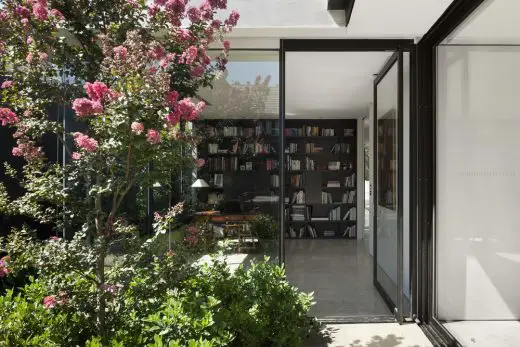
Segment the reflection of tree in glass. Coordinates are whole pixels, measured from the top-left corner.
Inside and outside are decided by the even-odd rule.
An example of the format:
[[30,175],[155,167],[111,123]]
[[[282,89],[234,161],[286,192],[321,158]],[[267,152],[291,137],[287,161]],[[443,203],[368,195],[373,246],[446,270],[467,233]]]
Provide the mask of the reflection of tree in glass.
[[223,118],[234,118],[253,117],[260,118],[266,114],[266,101],[270,92],[269,84],[271,79],[270,75],[265,77],[257,76],[254,82],[241,83],[237,81],[230,83],[227,81],[228,73],[226,70],[222,77],[214,82],[214,89],[208,93],[208,98],[211,104],[207,109],[207,113]]

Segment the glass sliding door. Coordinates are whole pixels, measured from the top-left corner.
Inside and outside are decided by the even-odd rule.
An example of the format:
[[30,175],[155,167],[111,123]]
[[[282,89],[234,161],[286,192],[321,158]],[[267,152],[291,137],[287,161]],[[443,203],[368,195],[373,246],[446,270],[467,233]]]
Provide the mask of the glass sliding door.
[[374,86],[374,118],[375,178],[374,225],[375,235],[374,246],[375,250],[374,277],[375,284],[389,306],[393,308],[397,319],[401,322],[403,321],[403,289],[404,285],[403,256],[403,134],[403,53],[398,51],[392,56],[376,79]]

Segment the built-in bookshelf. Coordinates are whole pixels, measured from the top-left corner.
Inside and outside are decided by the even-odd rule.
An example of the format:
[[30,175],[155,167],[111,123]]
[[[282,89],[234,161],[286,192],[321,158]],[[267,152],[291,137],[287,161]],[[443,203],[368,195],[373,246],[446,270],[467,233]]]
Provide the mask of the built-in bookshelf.
[[[203,140],[198,149],[198,156],[207,162],[199,171],[198,176],[204,178],[209,183],[210,187],[199,193],[199,198],[205,202],[212,204],[229,201],[236,201],[241,203],[243,213],[256,212],[271,213],[276,220],[280,212],[279,197],[281,183],[285,188],[285,234],[287,238],[357,238],[356,162],[357,154],[356,129],[356,120],[310,120],[296,119],[286,120],[283,132],[285,148],[280,148],[280,131],[277,120],[220,120],[216,119],[197,122],[197,132],[202,135]],[[280,181],[280,151],[283,151],[284,160],[285,182]]]

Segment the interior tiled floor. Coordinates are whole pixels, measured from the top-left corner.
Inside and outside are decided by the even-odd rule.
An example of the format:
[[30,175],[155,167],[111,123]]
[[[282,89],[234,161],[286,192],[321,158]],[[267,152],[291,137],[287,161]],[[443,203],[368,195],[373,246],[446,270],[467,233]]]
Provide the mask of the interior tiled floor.
[[353,324],[327,325],[323,331],[321,337],[310,338],[304,345],[304,347],[432,347],[431,343],[416,324],[410,324],[400,325],[396,323],[381,323],[379,324],[372,323],[368,324]]
[[363,316],[387,316],[391,314],[387,306],[373,285],[373,267],[372,258],[368,253],[364,241],[360,240],[326,239],[316,240],[303,239],[305,240],[286,240],[286,266],[287,276],[291,283],[303,291],[314,293],[316,303],[309,315],[325,318]]
[[462,346],[481,347],[487,347],[491,346],[496,347],[516,347],[520,346],[520,322],[516,321],[462,321],[456,322],[445,323],[444,325],[461,344]]

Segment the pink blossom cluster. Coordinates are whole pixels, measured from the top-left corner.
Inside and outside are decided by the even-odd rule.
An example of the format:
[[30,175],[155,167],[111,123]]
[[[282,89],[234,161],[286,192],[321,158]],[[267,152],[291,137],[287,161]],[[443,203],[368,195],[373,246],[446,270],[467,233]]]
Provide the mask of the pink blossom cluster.
[[147,142],[153,145],[157,144],[161,142],[161,137],[160,132],[154,129],[149,129],[146,135],[146,138]]
[[17,142],[17,146],[12,149],[12,155],[18,157],[24,157],[28,161],[32,161],[42,157],[42,152],[40,147],[35,146],[34,142],[22,136],[22,137],[18,138]]
[[2,126],[5,126],[9,124],[15,124],[19,122],[19,119],[13,111],[8,108],[0,108],[0,121]]
[[185,98],[172,106],[173,110],[166,116],[166,120],[169,124],[173,126],[177,124],[182,120],[191,121],[197,120],[200,114],[205,107],[205,103],[201,101],[195,105],[189,98]]
[[79,132],[74,132],[76,133],[73,133],[74,140],[77,146],[82,149],[89,153],[91,153],[95,151],[98,147],[98,142],[94,139],[84,134]]
[[43,300],[43,305],[46,309],[50,309],[55,307],[58,305],[64,305],[68,302],[69,298],[67,292],[65,291],[60,291],[58,297],[55,295],[49,295],[44,297]]
[[107,97],[111,95],[111,91],[108,86],[104,83],[103,82],[95,81],[96,82],[92,83],[87,82],[84,86],[84,88],[87,93],[87,94],[92,101],[96,101],[101,102]]
[[206,163],[204,159],[200,158],[195,161],[195,165],[199,168],[203,167],[205,164]]
[[83,86],[86,92],[90,99],[86,98],[79,98],[74,100],[72,108],[76,113],[78,117],[83,117],[103,113],[104,109],[102,103],[110,98],[115,98],[119,96],[118,94],[111,91],[107,85],[102,82],[97,81],[93,83],[88,82]]
[[1,88],[3,89],[12,88],[14,84],[13,81],[9,80],[8,81],[4,81],[0,87]]
[[89,99],[85,98],[79,98],[74,100],[72,108],[76,113],[78,117],[83,117],[103,113],[104,109],[102,105],[99,101],[93,101]]
[[143,133],[145,129],[144,124],[143,124],[139,122],[133,121],[131,125],[131,130],[133,134],[139,135]]
[[126,47],[122,46],[118,46],[113,49],[115,58],[121,60],[126,60],[126,59],[128,55],[128,51]]
[[191,226],[187,228],[188,235],[183,239],[187,242],[192,246],[196,245],[198,241],[198,237],[197,232],[198,234],[198,230],[196,227],[192,226]]
[[0,278],[7,276],[12,270],[9,267],[10,258],[9,256],[5,256],[0,259]]

